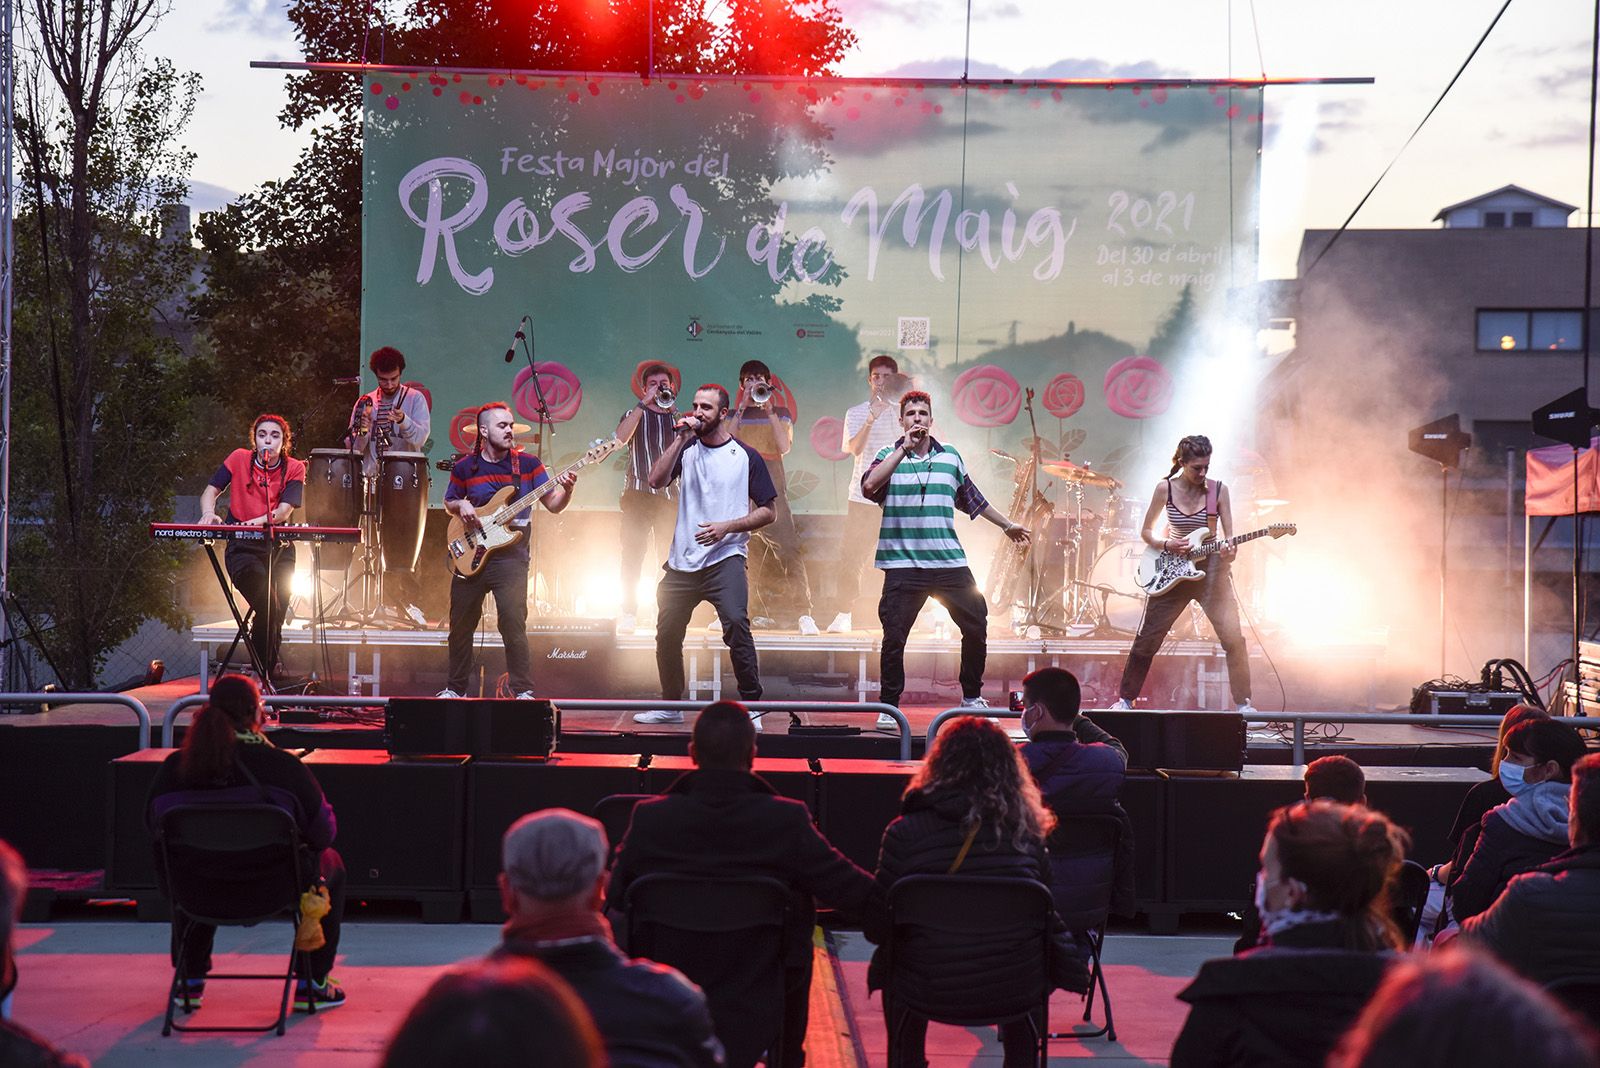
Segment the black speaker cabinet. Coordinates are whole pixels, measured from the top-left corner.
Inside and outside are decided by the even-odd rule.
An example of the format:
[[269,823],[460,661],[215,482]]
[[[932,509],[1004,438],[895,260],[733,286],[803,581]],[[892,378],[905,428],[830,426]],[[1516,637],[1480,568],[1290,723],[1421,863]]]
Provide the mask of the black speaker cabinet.
[[565,754],[546,760],[495,761],[478,759],[468,767],[467,840],[466,882],[473,922],[493,922],[503,918],[499,904],[497,878],[501,870],[501,840],[507,828],[525,813],[561,806],[589,816],[599,800],[612,794],[647,793],[636,755],[602,754]]
[[1269,813],[1283,805],[1292,803],[1304,797],[1303,769],[1289,766],[1252,766],[1236,778],[1173,777],[1166,782],[1165,902],[1177,911],[1213,911],[1243,908],[1250,899],[1252,879],[1259,866],[1259,853]]
[[391,697],[385,713],[385,744],[391,755],[548,756],[554,751],[560,730],[560,712],[546,699],[523,700]]
[[432,923],[459,920],[462,904],[467,765],[464,757],[394,758],[379,750],[318,750],[304,758],[334,810],[338,828],[335,845],[347,867],[347,896],[413,900],[422,905],[424,918]]
[[883,831],[899,814],[901,797],[918,764],[896,762],[841,759],[822,761],[820,829],[835,847],[858,865],[870,872],[876,867]]
[[1128,751],[1130,769],[1203,770],[1238,771],[1244,766],[1246,732],[1243,717],[1235,712],[1128,710],[1124,711],[1094,710],[1089,714],[1092,721],[1122,742]]
[[1448,834],[1461,803],[1470,787],[1487,779],[1487,773],[1474,768],[1372,767],[1365,769],[1367,802],[1406,830],[1412,840],[1408,857],[1428,866],[1450,859]]
[[106,888],[112,895],[135,898],[153,894],[157,885],[154,845],[146,824],[146,804],[150,787],[159,768],[174,749],[151,748],[135,751],[108,763],[107,847],[105,860]]
[[1161,846],[1165,833],[1165,780],[1155,776],[1129,775],[1118,797],[1122,807],[1128,812],[1134,828],[1134,871],[1135,893],[1140,911],[1150,911],[1149,906],[1165,901],[1165,887]]

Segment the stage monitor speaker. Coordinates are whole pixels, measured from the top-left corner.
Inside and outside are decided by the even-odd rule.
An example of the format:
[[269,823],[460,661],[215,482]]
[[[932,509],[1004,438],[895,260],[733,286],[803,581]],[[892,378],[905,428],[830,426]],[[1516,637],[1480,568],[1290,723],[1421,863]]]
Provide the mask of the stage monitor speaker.
[[526,621],[534,682],[541,692],[559,694],[593,694],[597,681],[610,678],[616,642],[614,619],[534,617]]
[[1460,430],[1460,414],[1452,414],[1409,431],[1409,447],[1411,451],[1430,459],[1446,468],[1459,468],[1461,452],[1470,447],[1472,439],[1471,434]]
[[560,712],[548,699],[514,700],[463,698],[395,698],[390,698],[385,717],[385,746],[390,754],[410,756],[443,755],[548,757],[554,752],[560,730]]
[[1531,418],[1534,433],[1569,445],[1575,448],[1587,448],[1591,442],[1593,428],[1600,418],[1600,413],[1589,406],[1584,389],[1579,387],[1533,411]]
[[1236,712],[1126,710],[1122,711],[1092,710],[1088,713],[1093,722],[1121,741],[1128,752],[1129,769],[1237,771],[1243,768],[1246,745],[1246,734],[1243,716]]

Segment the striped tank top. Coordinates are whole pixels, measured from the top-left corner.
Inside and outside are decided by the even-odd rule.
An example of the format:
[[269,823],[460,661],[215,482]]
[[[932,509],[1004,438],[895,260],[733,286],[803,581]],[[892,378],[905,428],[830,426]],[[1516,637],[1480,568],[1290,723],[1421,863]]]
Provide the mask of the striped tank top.
[[1202,500],[1201,508],[1195,513],[1186,513],[1178,508],[1172,488],[1173,475],[1167,478],[1169,489],[1168,501],[1165,506],[1165,515],[1170,532],[1174,536],[1186,536],[1193,531],[1207,526],[1206,512],[1204,500]]

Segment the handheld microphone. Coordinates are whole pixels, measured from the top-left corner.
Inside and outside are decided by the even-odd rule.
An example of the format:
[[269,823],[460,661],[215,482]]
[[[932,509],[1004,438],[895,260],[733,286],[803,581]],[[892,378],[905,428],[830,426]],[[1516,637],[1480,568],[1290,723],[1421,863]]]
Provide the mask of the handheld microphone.
[[512,343],[505,353],[505,362],[509,363],[513,361],[515,357],[515,353],[516,343],[525,339],[526,335],[522,327],[529,322],[529,317],[525,315],[519,320],[517,329],[513,337]]

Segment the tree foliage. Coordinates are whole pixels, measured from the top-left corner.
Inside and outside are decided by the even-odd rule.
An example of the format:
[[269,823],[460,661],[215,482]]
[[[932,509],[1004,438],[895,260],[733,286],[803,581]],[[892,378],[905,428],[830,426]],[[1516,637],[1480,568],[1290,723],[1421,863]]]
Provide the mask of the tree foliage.
[[159,225],[184,198],[192,156],[178,142],[192,111],[199,81],[165,62],[141,63],[138,45],[157,14],[150,0],[63,3],[40,0],[24,10],[19,66],[17,137],[20,164],[14,278],[11,587],[45,632],[45,645],[69,688],[91,687],[104,656],[150,616],[181,623],[170,586],[179,562],[172,549],[151,542],[146,524],[170,518],[176,483],[196,466],[197,393],[207,388],[205,370],[186,356],[186,297],[196,265],[188,240],[162,240]]

